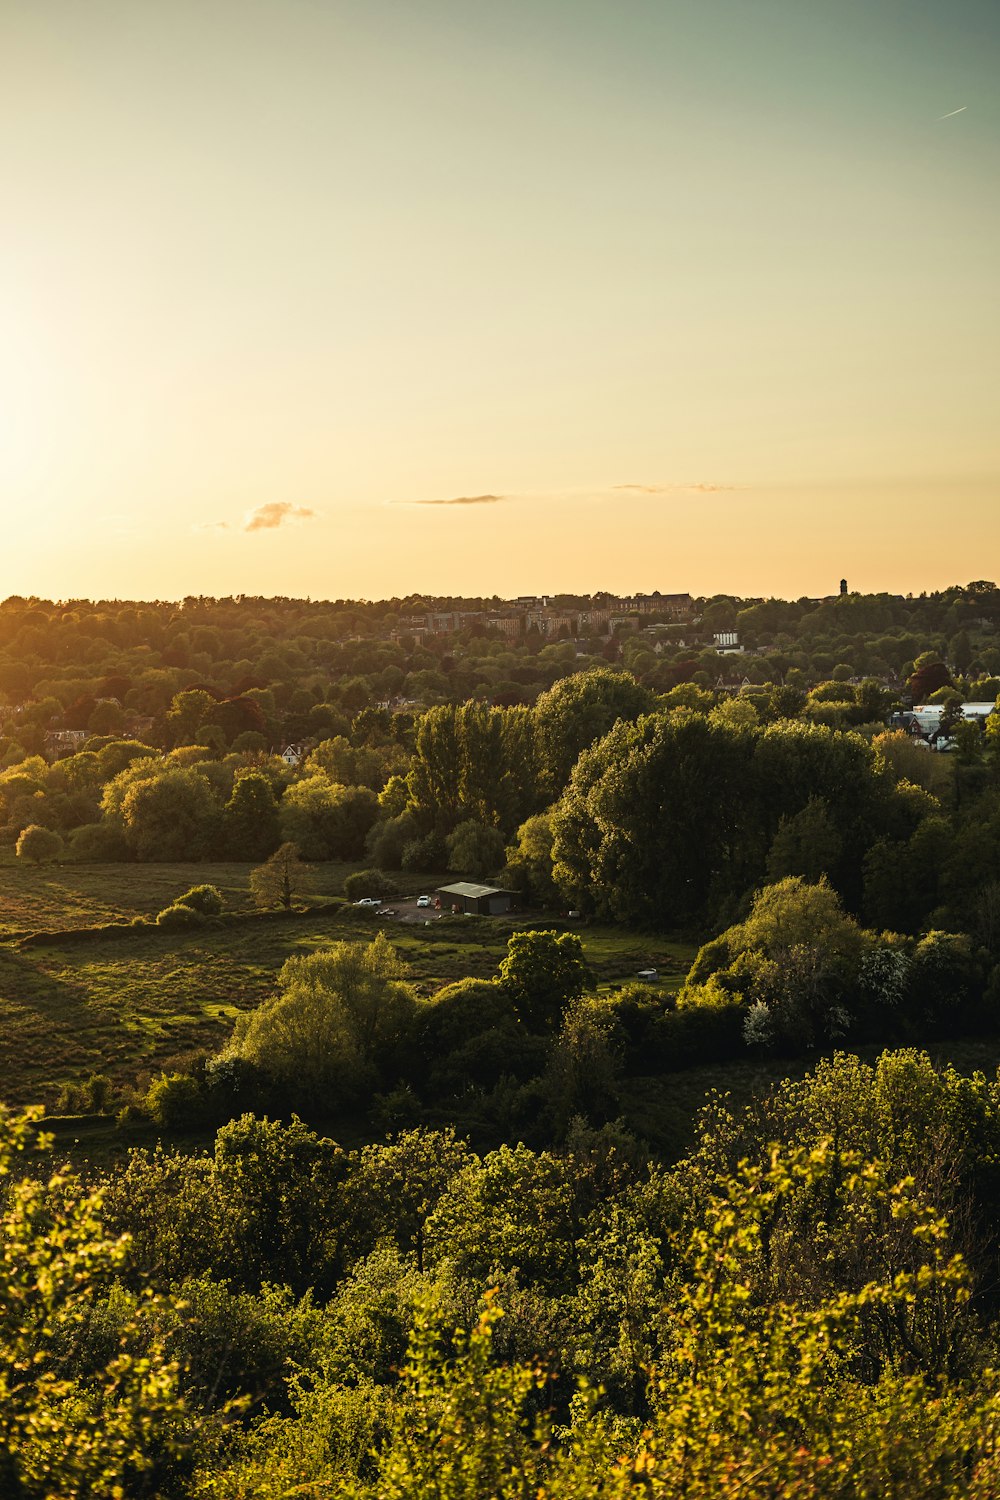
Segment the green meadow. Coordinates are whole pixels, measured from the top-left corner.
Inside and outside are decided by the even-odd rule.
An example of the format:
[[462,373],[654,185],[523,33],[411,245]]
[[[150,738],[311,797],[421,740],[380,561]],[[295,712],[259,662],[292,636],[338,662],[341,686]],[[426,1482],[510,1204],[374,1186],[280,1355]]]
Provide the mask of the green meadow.
[[[465,976],[488,977],[495,974],[517,920],[450,916],[425,925],[380,920],[338,900],[349,865],[318,865],[309,907],[288,917],[253,912],[249,896],[249,864],[25,867],[11,864],[0,869],[0,1096],[9,1103],[54,1102],[63,1084],[84,1082],[95,1071],[109,1075],[117,1085],[139,1081],[195,1054],[210,1054],[224,1046],[238,1012],[254,1007],[273,990],[284,961],[336,941],[369,938],[381,928],[395,945],[419,994],[429,996],[442,985]],[[656,966],[664,989],[676,988],[690,964],[694,946],[609,928],[571,925],[579,932],[599,989],[608,990],[634,978],[637,969]],[[215,883],[226,897],[228,918],[192,931],[167,931],[144,924],[95,935],[86,929],[151,917],[195,883]],[[436,876],[414,877],[412,894],[441,882]],[[531,925],[570,926],[548,917]]]

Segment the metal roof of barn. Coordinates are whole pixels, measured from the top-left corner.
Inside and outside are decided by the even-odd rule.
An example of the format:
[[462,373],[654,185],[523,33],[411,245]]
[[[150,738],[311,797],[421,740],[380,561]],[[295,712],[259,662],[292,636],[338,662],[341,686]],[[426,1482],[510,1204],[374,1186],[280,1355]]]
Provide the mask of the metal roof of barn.
[[438,888],[438,894],[451,895],[472,899],[479,899],[498,894],[510,895],[514,893],[507,890],[468,882],[460,882]]

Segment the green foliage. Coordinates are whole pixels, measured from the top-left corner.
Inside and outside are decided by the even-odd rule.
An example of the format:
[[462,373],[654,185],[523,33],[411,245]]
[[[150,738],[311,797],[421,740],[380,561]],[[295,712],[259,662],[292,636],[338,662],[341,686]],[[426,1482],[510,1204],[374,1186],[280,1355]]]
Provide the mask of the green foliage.
[[[213,842],[218,818],[218,807],[207,778],[192,767],[158,764],[148,771],[142,770],[149,762],[136,761],[110,784],[105,793],[105,805],[108,811],[120,805],[120,816],[129,848],[141,860],[195,859],[207,853]],[[119,805],[117,791],[120,783],[123,789]]]
[[859,987],[861,966],[874,941],[842,909],[836,894],[824,879],[813,886],[794,875],[765,888],[755,896],[749,916],[702,949],[677,1002],[680,1008],[726,1005],[732,996],[741,998],[750,1005],[748,1040],[763,1043],[778,1041],[808,1046],[820,1038],[836,1037],[849,1028]]
[[285,793],[280,808],[280,823],[282,835],[286,841],[295,843],[308,859],[359,859],[363,854],[366,837],[376,821],[379,812],[377,796],[369,787],[345,786],[329,782],[325,776],[317,774],[294,783]]
[[518,891],[526,902],[550,906],[558,901],[558,892],[553,879],[553,849],[554,833],[550,811],[533,815],[521,824],[517,831],[515,844],[506,850],[507,861],[503,876],[504,881]]
[[[120,1500],[125,1495],[159,1494],[158,1476],[173,1450],[180,1450],[187,1414],[177,1388],[177,1371],[154,1340],[143,1355],[130,1354],[126,1337],[107,1356],[84,1373],[75,1358],[95,1295],[124,1265],[128,1244],[107,1234],[101,1220],[101,1197],[66,1172],[40,1172],[36,1154],[51,1144],[51,1139],[34,1133],[37,1112],[14,1117],[4,1109],[0,1113],[0,1173],[6,1185],[0,1212],[0,1492],[30,1500]],[[156,1305],[145,1295],[141,1305],[142,1317],[153,1318]]]
[[273,853],[280,842],[279,812],[270,780],[259,772],[248,771],[238,775],[234,781],[232,793],[223,810],[222,825],[224,845],[229,856],[236,859],[257,860],[265,859]]
[[295,1096],[334,1110],[356,1102],[374,1089],[412,1023],[417,1003],[410,987],[402,981],[402,968],[392,947],[380,933],[371,944],[341,942],[306,957],[289,959],[279,975],[280,993],[237,1021],[228,1054],[253,1063]]
[[179,904],[192,908],[207,917],[221,915],[225,904],[223,896],[217,886],[210,884],[200,884],[190,888],[178,898]]
[[425,1226],[429,1216],[455,1176],[469,1164],[472,1155],[465,1143],[457,1138],[453,1127],[442,1131],[417,1129],[402,1133],[388,1144],[364,1146],[349,1181],[351,1247],[356,1255],[370,1254],[379,1243],[393,1242],[400,1253],[414,1253],[419,1271],[424,1269]]
[[538,699],[534,717],[538,759],[543,787],[550,800],[560,794],[580,753],[595,743],[619,721],[634,721],[653,707],[653,697],[649,690],[640,686],[630,673],[602,667],[564,677]]
[[68,855],[71,860],[86,863],[117,863],[129,858],[129,848],[122,829],[111,822],[83,824],[70,832],[68,840]]
[[181,930],[198,928],[204,925],[205,917],[202,912],[181,902],[177,902],[159,912],[156,918],[156,925],[168,930]]
[[688,920],[703,911],[715,885],[743,887],[748,872],[747,839],[739,836],[747,815],[754,743],[749,732],[709,721],[687,709],[617,725],[592,749],[581,753],[565,793],[553,812],[555,881],[574,906],[662,927]]
[[531,717],[525,708],[500,708],[470,701],[458,706],[441,704],[425,713],[418,723],[411,767],[407,779],[411,807],[422,830],[446,834],[468,819],[509,833],[534,808],[536,775]]
[[457,825],[446,841],[447,870],[480,878],[494,874],[501,866],[504,856],[504,840],[499,830],[469,819]]
[[617,1111],[624,1044],[624,1036],[611,1007],[589,997],[577,997],[566,1006],[547,1068],[545,1078],[557,1138],[563,1139],[573,1118],[599,1123],[610,1119]]
[[481,1160],[474,1159],[454,1176],[439,1198],[424,1227],[424,1254],[430,1267],[448,1264],[464,1276],[484,1278],[516,1269],[523,1277],[556,1292],[568,1288],[575,1256],[574,1198],[568,1170],[562,1161],[547,1152],[536,1153],[520,1142],[515,1146],[504,1145]]
[[379,898],[395,894],[398,888],[395,881],[383,871],[372,868],[353,872],[345,878],[343,887],[345,897],[352,901],[367,897]]
[[582,995],[592,982],[584,957],[582,942],[576,933],[548,931],[521,931],[513,934],[508,942],[507,953],[500,966],[499,977],[524,1025],[533,1030],[553,1030],[557,1028],[568,1005]]
[[797,875],[816,883],[822,876],[835,876],[842,849],[842,840],[831,819],[826,804],[822,799],[814,797],[808,800],[800,812],[780,819],[767,859],[767,873],[769,880],[776,881],[787,875]]
[[16,856],[32,864],[48,863],[59,859],[63,852],[63,841],[58,833],[37,824],[30,824],[21,831],[16,844]]
[[538,1492],[544,1434],[542,1421],[530,1415],[530,1398],[544,1385],[541,1371],[496,1363],[491,1357],[491,1333],[501,1314],[488,1293],[485,1308],[468,1334],[447,1335],[431,1303],[418,1311],[399,1398],[393,1406],[376,1488],[381,1500],[413,1500],[414,1496],[436,1495],[445,1500],[518,1500]]
[[152,1119],[159,1125],[170,1131],[182,1131],[196,1126],[200,1123],[204,1113],[204,1102],[201,1089],[196,1079],[189,1075],[176,1073],[169,1075],[161,1075],[150,1083],[145,1099],[145,1105]]

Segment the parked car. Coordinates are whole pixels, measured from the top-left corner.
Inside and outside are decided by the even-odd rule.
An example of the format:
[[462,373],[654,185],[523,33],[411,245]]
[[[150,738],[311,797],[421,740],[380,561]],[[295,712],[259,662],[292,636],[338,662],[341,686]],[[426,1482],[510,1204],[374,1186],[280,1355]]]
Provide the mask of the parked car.
[[432,904],[432,898],[428,895],[420,895],[417,899],[417,908],[429,908]]
[[354,903],[357,907],[366,908],[378,908],[382,906],[382,902],[380,898],[372,898],[361,898]]

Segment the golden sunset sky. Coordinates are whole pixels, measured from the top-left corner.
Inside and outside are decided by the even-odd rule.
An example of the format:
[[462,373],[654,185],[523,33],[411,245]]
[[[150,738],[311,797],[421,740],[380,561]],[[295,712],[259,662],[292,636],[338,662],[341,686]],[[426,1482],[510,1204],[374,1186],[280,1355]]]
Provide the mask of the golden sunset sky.
[[0,0],[0,490],[3,506],[0,594],[172,598],[191,593],[381,597],[418,591],[473,594],[652,589],[794,596],[851,588],[917,591],[1000,574],[1000,5],[982,0]]

